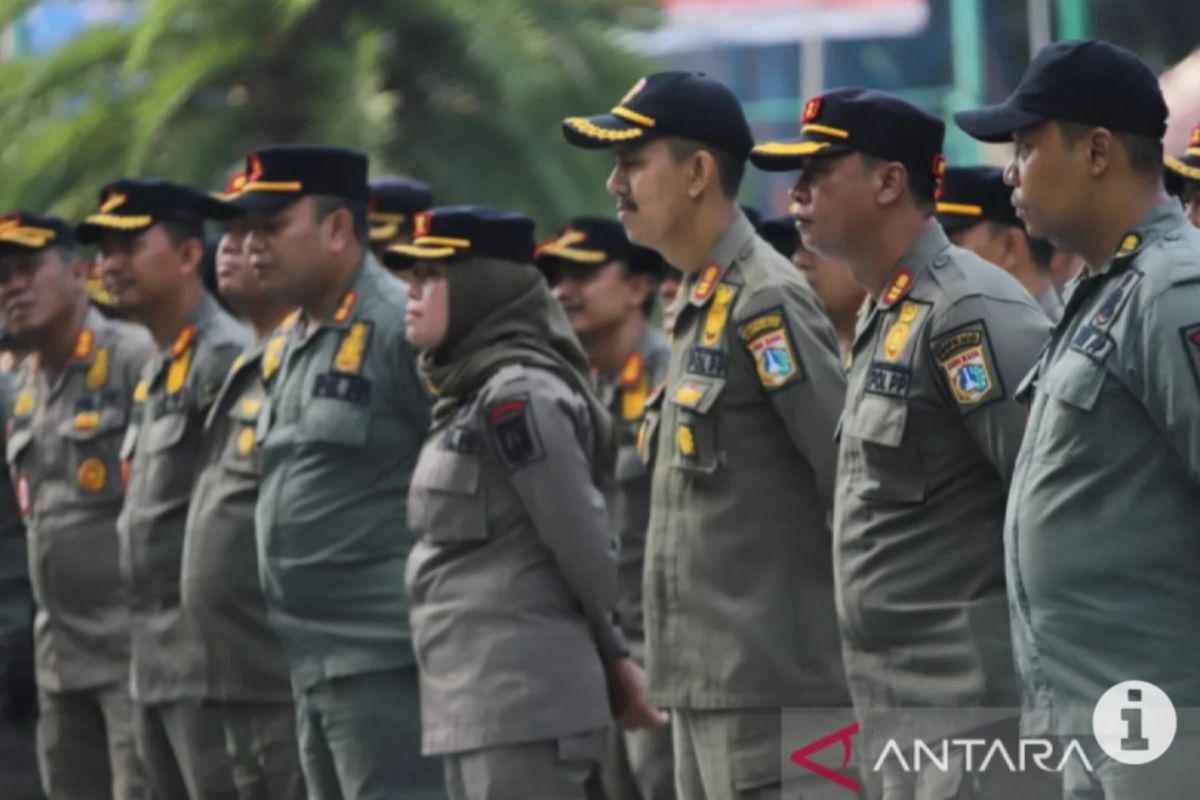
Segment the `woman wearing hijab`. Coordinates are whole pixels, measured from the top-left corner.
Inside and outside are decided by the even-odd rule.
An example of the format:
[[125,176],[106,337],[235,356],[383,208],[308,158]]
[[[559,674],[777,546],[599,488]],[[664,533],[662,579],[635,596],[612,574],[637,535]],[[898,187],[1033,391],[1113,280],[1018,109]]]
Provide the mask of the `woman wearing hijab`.
[[448,790],[456,800],[507,798],[568,800],[597,797],[596,773],[612,717],[608,683],[613,682],[614,706],[630,711],[629,725],[662,723],[662,716],[641,704],[644,680],[612,623],[616,591],[616,555],[599,486],[611,460],[611,420],[591,389],[586,356],[533,261],[533,221],[520,214],[479,207],[445,207],[417,217],[415,242],[390,249],[388,266],[413,266],[406,321],[409,339],[422,353],[417,367],[436,398],[433,424],[412,479],[408,515],[416,540],[407,568],[414,643],[421,674],[423,745],[426,755],[444,755]]

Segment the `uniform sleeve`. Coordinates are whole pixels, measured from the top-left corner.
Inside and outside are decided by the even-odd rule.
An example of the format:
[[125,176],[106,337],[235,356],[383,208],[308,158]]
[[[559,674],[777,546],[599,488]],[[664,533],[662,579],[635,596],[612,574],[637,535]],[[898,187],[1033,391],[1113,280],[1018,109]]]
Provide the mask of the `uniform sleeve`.
[[[140,380],[147,365],[154,356],[156,349],[152,338],[146,333],[138,328],[120,340],[118,347],[120,358],[120,375],[121,385],[128,387],[131,396],[136,386]],[[130,402],[128,396],[124,402]]]
[[489,434],[500,461],[508,471],[510,483],[521,500],[542,542],[553,553],[565,580],[580,601],[606,664],[627,651],[615,624],[614,610],[617,596],[616,551],[602,494],[593,482],[591,464],[584,444],[589,432],[572,395],[564,387],[526,378],[500,387],[489,400],[485,409]]
[[245,342],[236,340],[223,340],[214,343],[197,376],[197,399],[201,412],[206,415],[224,383],[234,362],[243,351]]
[[1176,454],[1194,482],[1200,483],[1200,280],[1173,286],[1150,302],[1141,315],[1130,322],[1141,327],[1137,339],[1138,356],[1127,378],[1130,387],[1140,399],[1150,417],[1164,434],[1167,444]]
[[1032,302],[1003,301],[979,296],[969,296],[953,304],[934,324],[929,343],[932,368],[949,404],[960,414],[963,424],[983,455],[990,461],[1007,486],[1011,480],[1025,428],[1026,409],[1015,400],[1015,393],[1023,378],[1034,365],[1050,334],[1051,325],[1044,312]]
[[805,285],[789,283],[760,290],[737,321],[735,335],[740,345],[750,357],[763,389],[796,448],[813,468],[820,497],[831,508],[836,474],[837,448],[833,435],[845,401],[845,377],[832,324],[812,293]]

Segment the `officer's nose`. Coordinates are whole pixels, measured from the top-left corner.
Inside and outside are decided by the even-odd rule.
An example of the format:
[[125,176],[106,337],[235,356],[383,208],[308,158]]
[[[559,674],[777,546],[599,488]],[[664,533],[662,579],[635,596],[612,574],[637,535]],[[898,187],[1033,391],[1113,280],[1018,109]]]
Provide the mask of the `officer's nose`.
[[616,164],[613,168],[606,182],[606,188],[609,193],[615,196],[619,196],[627,192],[628,187],[622,170],[620,166]]
[[1014,153],[1005,166],[1003,173],[1003,179],[1006,185],[1016,188],[1019,184],[1019,173],[1016,162],[1016,157]]

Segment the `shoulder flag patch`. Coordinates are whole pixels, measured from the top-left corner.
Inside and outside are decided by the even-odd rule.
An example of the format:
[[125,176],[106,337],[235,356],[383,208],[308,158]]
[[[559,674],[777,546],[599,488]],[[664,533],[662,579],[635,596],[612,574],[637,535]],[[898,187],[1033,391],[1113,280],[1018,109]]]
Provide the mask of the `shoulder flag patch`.
[[504,464],[511,469],[518,469],[542,459],[545,455],[529,401],[528,395],[519,395],[498,401],[487,408],[487,421],[498,451]]
[[738,334],[747,350],[753,358],[760,381],[764,388],[771,391],[804,381],[806,376],[792,339],[782,307],[775,307],[756,316],[738,326]]
[[1004,389],[994,369],[994,363],[984,321],[975,320],[933,340],[930,345],[933,355],[940,367],[952,396],[962,412],[968,412],[987,403],[1004,397]]

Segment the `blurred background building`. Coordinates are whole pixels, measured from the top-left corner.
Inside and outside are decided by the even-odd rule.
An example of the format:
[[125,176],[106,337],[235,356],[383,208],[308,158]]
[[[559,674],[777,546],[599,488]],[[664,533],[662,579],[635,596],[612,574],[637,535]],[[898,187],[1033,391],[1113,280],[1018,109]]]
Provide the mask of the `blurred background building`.
[[[427,0],[385,0],[348,4],[332,0],[16,0],[0,3],[0,165],[0,201],[75,213],[91,203],[96,188],[116,172],[158,172],[203,185],[219,186],[242,152],[265,141],[319,139],[367,149],[381,170],[409,172],[436,184],[440,202],[487,202],[524,208],[550,226],[575,213],[612,211],[602,186],[608,160],[561,145],[557,119],[606,107],[645,71],[663,67],[703,71],[729,83],[743,100],[758,139],[791,135],[805,98],[833,86],[862,85],[893,91],[948,120],[955,110],[1002,99],[1015,85],[1035,49],[1055,39],[1097,36],[1131,48],[1159,71],[1173,112],[1166,149],[1183,150],[1188,129],[1200,119],[1200,53],[1195,53],[1200,4],[1161,0],[858,0]],[[785,210],[788,177],[750,171],[742,199],[774,213]],[[1001,162],[1007,147],[982,149],[949,123],[946,150],[950,163]]]

